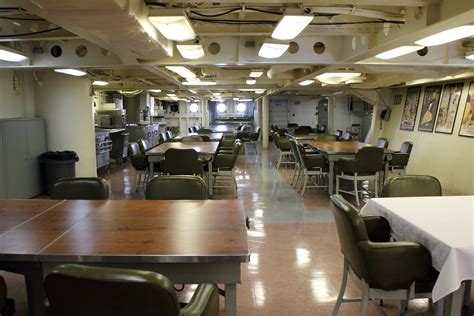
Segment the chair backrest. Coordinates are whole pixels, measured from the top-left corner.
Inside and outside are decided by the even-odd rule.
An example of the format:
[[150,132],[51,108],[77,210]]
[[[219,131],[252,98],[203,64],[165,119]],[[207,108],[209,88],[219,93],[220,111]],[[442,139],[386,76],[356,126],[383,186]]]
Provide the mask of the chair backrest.
[[299,143],[297,143],[297,149],[301,165],[305,168],[310,168],[315,167],[324,168],[326,164],[324,157],[321,155],[311,155],[310,158],[308,156],[303,145]]
[[377,140],[376,147],[383,148],[388,148],[389,142],[390,141],[386,138],[380,138]]
[[138,143],[134,142],[130,143],[129,142],[128,149],[129,156],[131,156],[139,154],[141,152]]
[[201,129],[196,133],[201,134],[208,134],[212,133],[212,130],[210,129]]
[[352,136],[353,135],[349,132],[344,132],[343,136],[342,137],[343,140],[351,140]]
[[293,155],[295,158],[296,162],[298,165],[301,164],[301,159],[298,150],[297,145],[298,147],[296,140],[292,138],[289,139],[290,143],[291,150],[293,154]]
[[198,157],[198,153],[193,149],[183,149],[169,148],[165,153],[165,159],[160,162],[161,169],[163,173],[167,173],[173,175],[189,175],[200,174],[202,171],[202,164]]
[[355,157],[356,163],[356,168],[358,173],[372,173],[377,172],[382,170],[384,162],[384,149],[382,148],[370,146],[371,147],[364,147],[358,150]]
[[338,139],[339,138],[342,137],[343,133],[343,131],[341,130],[336,130],[335,135]]
[[324,134],[322,134],[316,137],[316,141],[336,141],[336,136],[332,135]]
[[384,186],[383,195],[386,197],[407,197],[430,196],[442,196],[442,188],[440,183],[438,179],[432,176],[424,175],[402,175],[400,176],[392,177],[387,180]]
[[166,131],[167,136],[168,134],[168,139],[173,139],[173,133],[170,131]]
[[163,132],[162,134],[161,132],[162,140],[165,142],[169,140],[168,134],[166,132]]
[[198,176],[182,175],[174,175],[170,176],[163,176],[155,177],[149,181],[146,187],[146,200],[203,200],[207,199],[208,193],[206,184],[202,178]]
[[199,136],[203,139],[201,140],[205,142],[210,142],[211,140],[210,136],[206,135],[201,135]]
[[301,135],[308,134],[312,132],[312,128],[309,126],[299,126],[294,130],[294,134],[297,135]]
[[190,127],[189,126],[188,131],[189,133],[193,133],[193,129]]
[[233,155],[238,156],[240,152],[240,150],[242,146],[242,142],[240,140],[236,140],[234,143],[233,148]]
[[365,266],[358,250],[358,243],[369,240],[365,224],[357,209],[340,195],[333,195],[330,197],[332,204],[331,208],[334,215],[335,221],[340,243],[341,251],[346,259],[347,259],[353,271],[361,278],[365,276],[366,274]]
[[402,147],[401,145],[400,153],[410,154],[412,150],[413,146],[413,142],[405,141],[407,142],[403,142]]
[[75,178],[64,178],[57,181],[54,185],[51,191],[51,198],[57,200],[68,199],[75,200],[79,199],[90,200],[105,200],[109,198],[109,185],[107,180],[97,177],[79,177]]
[[148,141],[143,139],[140,139],[138,142],[138,144],[140,148],[141,152],[143,152],[143,153],[149,150],[150,148]]
[[197,126],[192,126],[191,128],[192,132],[196,133],[198,130],[196,127]]
[[140,315],[144,316],[169,315],[181,315],[180,306],[172,282],[163,275],[153,272],[134,270],[97,267],[63,264],[53,269],[46,277],[44,282],[46,294],[50,305],[49,309],[50,315],[59,315],[78,316],[82,315],[97,316],[119,316]]
[[183,137],[181,141],[184,143],[189,142],[202,142],[204,141],[202,136],[200,136],[194,135],[196,136],[191,136]]
[[224,134],[222,138],[224,140],[234,140],[236,139],[236,135],[232,133],[233,134]]

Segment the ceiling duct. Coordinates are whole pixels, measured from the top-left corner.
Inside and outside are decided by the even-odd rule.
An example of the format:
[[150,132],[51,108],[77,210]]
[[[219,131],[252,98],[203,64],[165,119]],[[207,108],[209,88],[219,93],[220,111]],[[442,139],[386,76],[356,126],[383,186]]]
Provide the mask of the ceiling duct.
[[148,19],[148,9],[142,0],[121,1],[117,0],[79,0],[37,0],[33,1],[19,0],[19,5],[23,8],[91,42],[116,54],[127,64],[136,64],[138,58],[151,60],[172,56],[173,43],[162,36],[151,23]]

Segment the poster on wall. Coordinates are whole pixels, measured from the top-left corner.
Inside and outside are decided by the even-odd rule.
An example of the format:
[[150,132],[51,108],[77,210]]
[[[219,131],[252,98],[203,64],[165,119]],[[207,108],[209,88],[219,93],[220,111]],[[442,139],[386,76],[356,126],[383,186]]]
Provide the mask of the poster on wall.
[[445,85],[439,106],[439,109],[437,117],[435,132],[440,133],[452,134],[455,120],[460,99],[463,87],[463,83],[456,83],[454,84],[449,84]]
[[413,131],[415,123],[418,106],[421,89],[421,87],[408,88],[404,107],[403,112],[401,119],[400,129],[402,130]]
[[469,84],[471,85],[470,86],[468,92],[467,100],[465,106],[462,118],[461,127],[460,125],[459,135],[461,136],[474,137],[474,81]]
[[418,129],[420,131],[432,132],[434,128],[435,120],[441,94],[442,90],[442,85],[432,86],[426,87],[422,104],[420,119]]

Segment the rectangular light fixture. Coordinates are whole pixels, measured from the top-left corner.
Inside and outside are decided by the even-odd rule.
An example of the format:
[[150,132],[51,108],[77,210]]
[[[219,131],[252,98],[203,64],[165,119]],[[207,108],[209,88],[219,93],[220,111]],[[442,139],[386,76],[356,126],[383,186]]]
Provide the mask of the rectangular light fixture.
[[290,44],[269,42],[265,41],[262,45],[258,53],[258,56],[265,58],[271,59],[272,58],[277,58],[281,56],[286,52],[289,47],[289,45]]
[[252,69],[249,75],[249,77],[257,78],[263,75],[264,70],[262,69]]
[[234,101],[238,101],[240,99],[235,97],[233,99]]
[[217,92],[212,93],[213,95],[213,96],[217,97],[221,96],[221,93]]
[[0,46],[0,60],[11,62],[21,62],[27,60],[28,58],[27,56],[21,53],[21,52],[11,48],[3,46]]
[[98,86],[105,86],[109,85],[109,83],[105,81],[104,81],[96,80],[98,81],[93,81],[93,83],[91,84]]
[[256,83],[256,79],[254,78],[249,77],[249,78],[246,79],[246,84],[249,85],[254,85]]
[[182,82],[183,85],[190,86],[209,86],[216,85],[218,84],[214,81],[202,81],[198,80],[200,81],[186,81]]
[[172,93],[165,94],[169,97],[176,97],[176,94]]
[[474,36],[474,25],[465,25],[459,27],[453,28],[427,37],[422,39],[415,42],[415,44],[422,46],[434,46],[439,45],[458,40],[464,38]]
[[151,89],[147,91],[155,93],[159,93],[162,91],[159,89]]
[[254,100],[250,98],[245,98],[247,99],[239,99],[239,101],[244,102],[250,102]]
[[312,21],[314,17],[313,15],[305,15],[303,10],[291,10],[287,9],[275,28],[271,36],[272,38],[280,40],[290,40],[296,38]]
[[314,84],[314,80],[305,80],[299,83],[299,85],[303,86],[307,86],[312,84],[313,82]]
[[166,70],[167,69],[171,71],[186,79],[195,78],[196,78],[196,76],[194,72],[193,72],[189,69],[183,66],[166,66]]
[[418,51],[418,50],[423,49],[423,46],[413,45],[411,46],[403,46],[390,50],[384,52],[376,55],[375,57],[379,59],[383,59],[385,60],[394,58]]
[[85,76],[87,73],[83,71],[75,69],[54,69],[55,72],[69,75],[81,77],[81,76]]
[[191,40],[195,38],[196,34],[184,10],[178,9],[167,9],[165,10],[160,10],[156,15],[152,13],[153,15],[149,17],[150,22],[154,25],[163,36],[170,40],[177,41],[182,41]]
[[320,75],[315,78],[318,79],[329,79],[338,77],[341,78],[350,78],[357,77],[361,76],[361,73],[345,72],[335,72],[333,73],[325,73]]
[[203,46],[201,44],[197,44],[181,45],[177,44],[176,46],[183,58],[188,59],[198,59],[204,57],[205,53],[204,52]]
[[472,51],[465,54],[465,59],[467,59],[473,61],[474,61],[474,51]]

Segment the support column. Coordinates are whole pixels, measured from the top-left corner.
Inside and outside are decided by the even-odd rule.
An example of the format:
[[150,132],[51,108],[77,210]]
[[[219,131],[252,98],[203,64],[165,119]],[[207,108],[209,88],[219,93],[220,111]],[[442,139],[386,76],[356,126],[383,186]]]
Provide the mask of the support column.
[[328,120],[327,133],[330,134],[334,134],[334,111],[336,104],[336,97],[334,96],[330,96],[328,99]]
[[262,133],[262,147],[263,149],[267,149],[269,144],[269,98],[268,96],[264,96],[262,101],[262,129],[261,127]]
[[209,125],[209,113],[208,102],[208,98],[201,98],[200,101],[200,105],[202,116],[202,123],[203,127],[207,128]]

